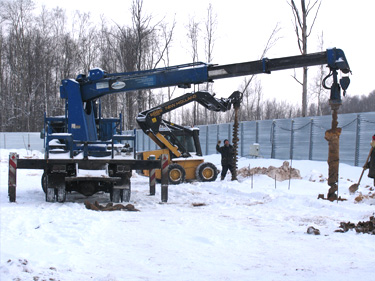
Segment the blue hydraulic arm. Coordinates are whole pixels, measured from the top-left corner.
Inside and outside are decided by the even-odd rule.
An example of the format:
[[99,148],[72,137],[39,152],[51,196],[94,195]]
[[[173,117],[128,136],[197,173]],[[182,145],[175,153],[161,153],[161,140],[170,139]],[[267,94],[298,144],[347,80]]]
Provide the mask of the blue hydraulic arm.
[[[188,88],[193,84],[198,84],[206,82],[211,82],[216,79],[220,79],[234,77],[264,73],[271,73],[271,71],[290,69],[308,66],[327,64],[331,70],[340,70],[345,74],[351,71],[345,56],[344,52],[340,49],[333,48],[323,52],[303,55],[272,59],[265,58],[261,60],[249,62],[231,64],[222,66],[218,65],[209,65],[201,62],[170,67],[141,71],[109,74],[100,69],[94,69],[90,71],[88,76],[83,75],[79,75],[76,80],[80,85],[80,97],[83,102],[95,99],[108,94],[146,89],[151,89],[172,86],[177,86],[183,88]],[[63,86],[70,81],[74,83],[74,80],[63,80],[62,84],[61,93],[61,98],[68,98],[68,90]]]
[[[194,63],[175,66],[142,71],[109,74],[101,69],[91,69],[88,76],[83,75],[79,75],[76,80],[81,86],[81,95],[82,101],[87,101],[101,97],[108,94],[146,89],[152,89],[173,86],[177,86],[181,88],[190,88],[192,84],[197,84],[212,81],[208,77],[208,65],[199,61],[198,63]],[[67,93],[62,87],[61,92],[61,97],[66,99]],[[63,80],[63,84],[68,82],[71,80]]]
[[345,74],[349,73],[350,69],[344,53],[341,49],[332,48],[324,52],[282,58],[270,59],[265,58],[261,60],[249,62],[224,65],[210,65],[203,63],[197,63],[180,65],[176,66],[142,71],[118,73],[107,73],[101,69],[96,69],[90,70],[88,76],[80,75],[74,80],[70,79],[63,80],[60,89],[60,97],[67,100],[67,108],[68,132],[72,134],[74,140],[87,141],[95,141],[99,139],[95,122],[96,107],[95,100],[105,95],[136,90],[161,88],[171,86],[177,86],[183,88],[188,88],[193,84],[198,84],[212,81],[219,79],[272,72],[277,70],[290,69],[308,66],[327,64],[331,71],[330,75],[333,76],[333,83],[331,87],[326,87],[331,89],[331,102],[341,103],[341,88],[345,91],[349,84],[349,77],[344,77],[338,82],[337,75],[338,69]]

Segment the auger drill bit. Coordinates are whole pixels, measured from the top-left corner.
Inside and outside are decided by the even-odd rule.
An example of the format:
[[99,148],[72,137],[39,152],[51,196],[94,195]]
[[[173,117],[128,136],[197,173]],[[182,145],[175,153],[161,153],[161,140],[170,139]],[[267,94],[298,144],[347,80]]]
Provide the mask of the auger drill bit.
[[233,131],[232,135],[233,137],[232,141],[234,150],[233,158],[234,168],[232,172],[232,180],[237,180],[237,173],[238,165],[237,167],[238,159],[238,145],[239,137],[238,139],[239,127],[238,112],[240,108],[240,105],[242,100],[243,94],[238,91],[237,91],[232,94],[232,96],[233,100],[232,100],[234,111],[234,120]]
[[330,187],[327,196],[327,200],[333,201],[337,199],[338,184],[339,164],[339,139],[341,132],[341,128],[338,128],[337,114],[337,110],[339,109],[340,104],[331,104],[332,114],[332,128],[325,132],[325,138],[328,142],[329,149],[328,156],[328,163],[329,169],[328,184]]
[[238,140],[239,142],[238,134],[239,130],[238,113],[239,107],[234,107],[234,116],[233,135],[232,133],[233,138],[232,140],[234,151],[233,158],[234,168],[232,172],[232,180],[237,180],[237,174],[238,164],[237,166],[238,160]]

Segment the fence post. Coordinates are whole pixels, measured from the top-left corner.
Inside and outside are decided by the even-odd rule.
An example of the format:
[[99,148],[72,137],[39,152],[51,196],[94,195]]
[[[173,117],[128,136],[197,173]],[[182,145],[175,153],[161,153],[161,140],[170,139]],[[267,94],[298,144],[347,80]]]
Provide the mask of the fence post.
[[208,155],[209,139],[209,125],[206,125],[206,151],[205,155]]
[[244,135],[245,135],[243,131],[244,129],[244,122],[241,122],[240,125],[240,138],[241,152],[240,156],[243,157],[244,155],[244,151],[243,153],[244,147],[244,143],[245,145],[244,139]]
[[360,131],[361,125],[360,114],[357,115],[356,133],[356,139],[355,150],[355,154],[354,165],[357,166],[358,166],[359,159],[359,155],[360,137]]
[[271,130],[271,159],[274,159],[275,157],[275,132],[276,122],[277,121],[273,120]]
[[256,128],[255,137],[255,142],[258,143],[259,143],[259,121],[256,121],[256,126],[255,130]]
[[9,155],[9,165],[8,184],[8,191],[9,201],[12,202],[16,202],[16,178],[17,164],[18,154],[14,152],[11,152]]
[[310,130],[309,147],[309,160],[312,160],[313,148],[313,123],[314,121],[312,117],[310,120]]
[[232,132],[231,128],[232,124],[230,124],[232,123],[228,124],[228,138],[227,139],[231,142],[232,141],[231,132]]
[[135,128],[133,131],[134,138],[133,145],[133,155],[134,159],[136,159],[136,155],[138,147],[137,141],[138,141],[137,131]]
[[[217,142],[218,142],[219,138],[220,127],[218,124],[216,130],[217,138],[216,136],[216,141],[215,146]],[[219,153],[215,148],[215,153],[218,154]]]
[[166,154],[162,154],[161,167],[161,201],[163,202],[167,202],[168,200],[168,155]]
[[[156,189],[155,191],[156,181],[156,173],[155,175],[156,169],[150,169],[149,172],[149,181],[150,191],[150,195],[155,195]],[[148,159],[149,160],[155,160],[155,155],[150,155]]]
[[294,129],[293,131],[294,125],[294,121],[292,118],[291,123],[291,134],[290,139],[291,137],[290,144],[290,159],[293,159],[293,155],[294,143]]

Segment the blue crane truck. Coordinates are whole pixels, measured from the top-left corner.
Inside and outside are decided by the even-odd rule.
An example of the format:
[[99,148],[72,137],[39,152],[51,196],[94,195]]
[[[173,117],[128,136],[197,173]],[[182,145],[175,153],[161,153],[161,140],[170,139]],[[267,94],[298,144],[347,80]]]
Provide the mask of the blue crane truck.
[[[110,200],[114,202],[130,201],[131,180],[132,170],[140,170],[161,169],[160,159],[151,160],[143,155],[136,157],[135,145],[133,145],[133,158],[118,157],[115,152],[130,150],[129,143],[135,143],[135,135],[122,135],[121,116],[117,118],[102,118],[100,97],[108,95],[145,89],[153,89],[174,86],[188,88],[195,84],[210,82],[220,79],[264,73],[268,74],[274,71],[326,64],[330,70],[328,77],[332,77],[332,85],[324,87],[331,89],[330,104],[341,104],[341,90],[346,90],[349,84],[349,76],[343,76],[339,81],[338,70],[347,75],[351,70],[342,49],[331,48],[323,52],[272,59],[265,58],[260,60],[226,65],[216,65],[201,63],[193,63],[141,71],[118,73],[110,73],[98,68],[90,70],[88,75],[79,74],[76,79],[63,79],[60,88],[60,97],[65,100],[65,115],[56,117],[45,117],[45,159],[18,159],[17,168],[30,169],[43,169],[42,186],[47,202],[65,202],[67,192],[78,192],[86,196],[102,191],[110,194]],[[140,113],[136,120],[140,127],[164,152],[169,154],[171,163],[179,163],[176,177],[176,169],[171,169],[169,179],[178,184],[184,169],[180,158],[187,159],[191,156],[182,142],[173,141],[177,139],[173,132],[184,130],[171,122],[168,130],[161,130],[160,125],[169,123],[161,118],[163,114],[195,100],[210,110],[225,111],[240,105],[241,96],[237,91],[228,98],[216,98],[209,92],[192,92]],[[207,181],[216,180],[217,170],[211,165],[201,165],[203,161],[197,161],[192,168],[197,180]],[[195,151],[201,154],[199,140],[195,134]]]

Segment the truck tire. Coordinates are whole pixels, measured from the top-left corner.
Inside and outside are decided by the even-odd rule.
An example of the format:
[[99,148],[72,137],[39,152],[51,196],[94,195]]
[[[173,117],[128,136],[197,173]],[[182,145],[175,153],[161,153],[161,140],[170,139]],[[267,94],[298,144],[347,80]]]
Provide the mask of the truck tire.
[[116,188],[112,188],[112,190],[110,194],[110,200],[114,203],[120,203],[121,197],[121,189]]
[[123,189],[122,192],[122,198],[121,198],[123,202],[128,202],[130,201],[131,191],[130,189]]
[[215,165],[209,162],[204,162],[197,166],[195,173],[197,181],[206,182],[215,181],[218,175],[218,173],[217,169]]
[[47,175],[45,171],[42,175],[41,180],[41,182],[42,188],[45,194],[47,193]]
[[131,191],[131,185],[130,178],[131,174],[127,174],[123,175],[117,175],[121,177],[121,180],[117,182],[116,181],[116,185],[120,191],[120,202],[128,202],[130,201]]
[[57,188],[57,202],[62,203],[66,201],[66,192],[65,185],[63,186],[59,186],[61,187]]
[[55,198],[56,200],[55,188],[53,188],[49,187],[48,189],[47,187],[46,198],[46,202],[48,202],[52,203],[56,201]]
[[186,173],[186,172],[182,166],[178,164],[170,164],[168,168],[168,179],[170,184],[175,184],[173,185],[179,184],[185,181]]

